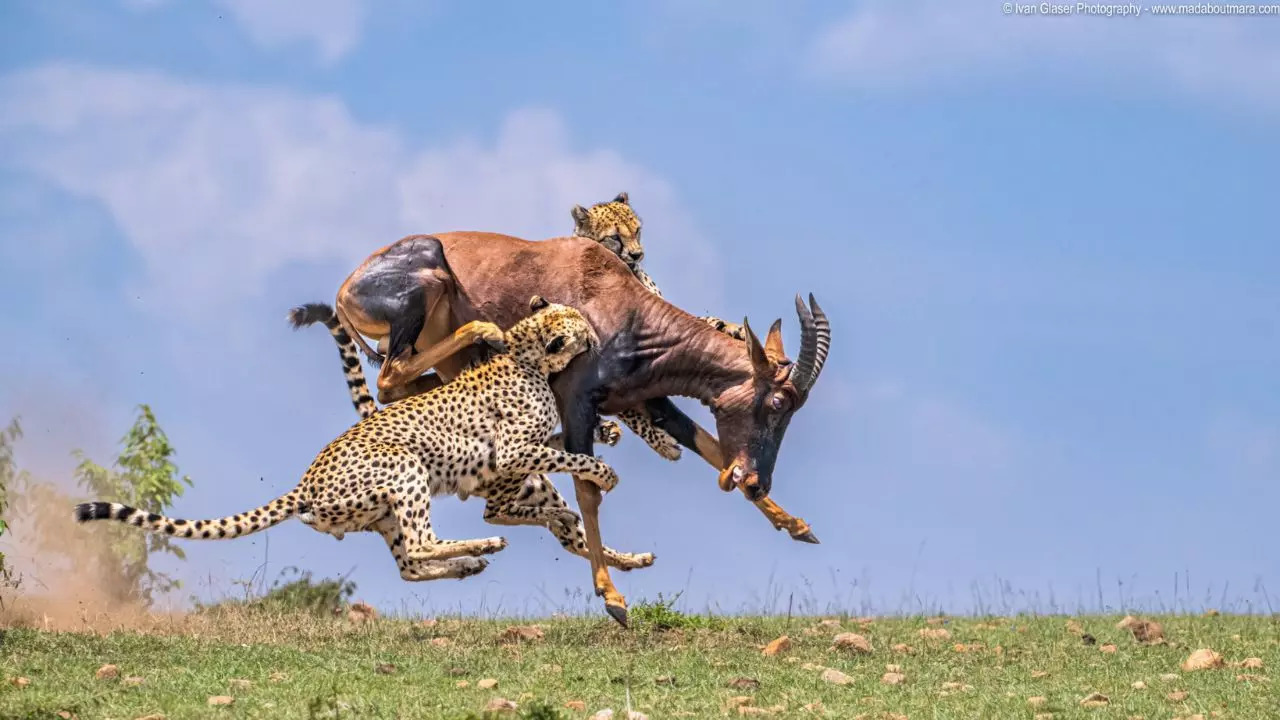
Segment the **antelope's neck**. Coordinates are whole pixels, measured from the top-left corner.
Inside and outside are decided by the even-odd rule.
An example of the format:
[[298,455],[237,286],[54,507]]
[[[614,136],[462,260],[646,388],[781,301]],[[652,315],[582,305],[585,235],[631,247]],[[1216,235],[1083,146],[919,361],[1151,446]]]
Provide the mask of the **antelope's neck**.
[[636,336],[638,366],[635,372],[611,383],[607,406],[613,411],[634,406],[648,399],[675,396],[694,398],[708,406],[729,387],[740,384],[751,377],[751,366],[745,345],[654,295],[641,305]]

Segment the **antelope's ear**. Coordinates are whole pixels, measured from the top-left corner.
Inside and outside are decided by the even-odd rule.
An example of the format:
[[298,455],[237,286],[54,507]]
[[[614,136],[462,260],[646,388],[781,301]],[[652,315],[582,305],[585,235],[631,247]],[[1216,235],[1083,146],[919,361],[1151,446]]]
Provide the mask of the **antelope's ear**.
[[772,367],[758,338],[749,326],[748,320],[744,317],[743,327],[747,337],[747,350],[753,367],[753,371],[758,378],[772,378]]
[[529,306],[531,311],[536,312],[548,306],[550,303],[540,295],[535,295],[530,299]]
[[629,197],[628,193],[624,191],[619,193],[614,199],[613,202],[622,203],[620,204],[629,205]]
[[587,210],[580,205],[575,205],[571,210],[571,215],[575,223],[575,229],[582,229],[589,222],[589,214]]
[[766,357],[773,363],[778,364],[786,358],[781,333],[782,322],[780,318],[772,324],[765,340],[764,349]]

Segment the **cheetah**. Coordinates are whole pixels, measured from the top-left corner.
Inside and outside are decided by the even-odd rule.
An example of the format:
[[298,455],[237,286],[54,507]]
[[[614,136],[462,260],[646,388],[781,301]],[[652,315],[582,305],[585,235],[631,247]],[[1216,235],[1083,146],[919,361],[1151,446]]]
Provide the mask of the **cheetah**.
[[[472,495],[486,499],[485,521],[498,525],[540,525],[548,528],[569,552],[587,556],[581,521],[542,473],[565,472],[590,480],[607,492],[618,483],[614,469],[593,456],[564,452],[562,441],[550,434],[560,419],[548,376],[564,369],[574,357],[599,343],[590,325],[577,310],[535,296],[529,304],[533,313],[502,334],[506,351],[467,368],[451,383],[389,405],[357,423],[321,450],[294,490],[258,508],[227,517],[193,521],[171,518],[116,503],[92,502],[75,506],[76,521],[115,520],[154,532],[187,539],[236,538],[268,528],[296,515],[308,526],[341,540],[346,532],[375,531],[383,536],[404,580],[415,581],[470,577],[484,570],[488,563],[482,557],[505,549],[505,537],[442,541],[432,530],[429,514],[432,496],[455,494],[463,501]],[[624,571],[653,564],[653,554],[625,554],[606,548],[608,563]]]
[[[645,253],[640,237],[643,224],[630,205],[628,192],[621,192],[612,201],[597,203],[588,209],[576,204],[570,211],[575,224],[574,235],[596,241],[622,260],[647,290],[662,298],[662,294],[654,279],[639,265]],[[727,322],[713,315],[698,318],[731,337],[745,342],[747,336],[741,325]]]

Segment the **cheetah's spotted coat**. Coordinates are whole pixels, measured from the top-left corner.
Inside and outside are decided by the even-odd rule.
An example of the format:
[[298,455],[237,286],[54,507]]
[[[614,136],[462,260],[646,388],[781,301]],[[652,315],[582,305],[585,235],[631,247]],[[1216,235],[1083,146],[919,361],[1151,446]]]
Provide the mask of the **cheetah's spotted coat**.
[[[485,521],[500,525],[539,525],[547,527],[571,553],[586,556],[583,526],[542,472],[566,472],[588,479],[608,490],[618,481],[611,467],[593,456],[565,452],[551,433],[560,418],[548,379],[596,341],[590,326],[578,310],[533,299],[534,315],[517,323],[503,335],[509,351],[468,368],[451,383],[392,404],[358,422],[322,450],[293,491],[261,507],[222,519],[189,521],[152,514],[116,503],[96,502],[76,506],[78,521],[110,519],[181,538],[202,539],[233,538],[263,530],[295,515],[315,529],[341,539],[346,532],[373,530],[384,536],[405,581],[468,577],[483,570],[488,562],[478,557],[505,549],[507,542],[501,537],[466,540],[440,540],[432,530],[429,514],[432,495],[457,494],[462,500],[473,494],[486,500]],[[606,549],[610,564],[625,570],[652,565],[652,554],[629,555]]]

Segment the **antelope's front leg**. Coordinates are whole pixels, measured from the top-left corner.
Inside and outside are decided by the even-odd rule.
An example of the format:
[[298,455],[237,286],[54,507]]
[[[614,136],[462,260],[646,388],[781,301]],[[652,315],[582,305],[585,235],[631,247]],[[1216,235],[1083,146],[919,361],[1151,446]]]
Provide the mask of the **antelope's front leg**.
[[[717,439],[681,411],[667,397],[646,401],[645,406],[653,423],[676,439],[680,444],[693,450],[719,472],[727,465]],[[767,497],[752,502],[770,521],[777,530],[786,529],[793,540],[814,544],[820,544],[809,524],[801,518],[793,516]]]

